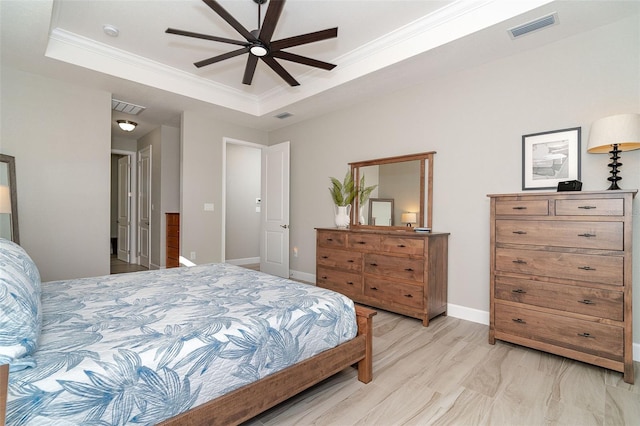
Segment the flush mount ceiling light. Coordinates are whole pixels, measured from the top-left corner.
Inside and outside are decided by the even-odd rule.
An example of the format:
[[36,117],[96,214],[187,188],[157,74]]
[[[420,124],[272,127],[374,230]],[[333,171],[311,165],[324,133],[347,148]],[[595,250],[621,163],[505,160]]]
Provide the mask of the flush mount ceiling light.
[[103,32],[107,35],[112,37],[116,37],[119,35],[119,31],[118,28],[112,25],[104,25],[103,28]]
[[136,127],[137,123],[127,120],[117,120],[117,123],[120,128],[124,131],[129,132],[133,131]]

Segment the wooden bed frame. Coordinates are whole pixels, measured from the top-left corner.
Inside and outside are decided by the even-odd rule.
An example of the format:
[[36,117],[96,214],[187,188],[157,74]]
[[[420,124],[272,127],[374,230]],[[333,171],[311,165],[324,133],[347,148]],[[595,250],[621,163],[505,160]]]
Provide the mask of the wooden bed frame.
[[[358,380],[368,384],[372,379],[372,331],[374,310],[356,305],[358,334],[355,338],[336,347],[325,351],[313,357],[264,378],[258,381],[242,387],[160,423],[164,426],[203,425],[237,425],[261,413],[342,370],[357,363]],[[9,369],[9,365],[0,365],[0,426],[5,426],[6,405]]]

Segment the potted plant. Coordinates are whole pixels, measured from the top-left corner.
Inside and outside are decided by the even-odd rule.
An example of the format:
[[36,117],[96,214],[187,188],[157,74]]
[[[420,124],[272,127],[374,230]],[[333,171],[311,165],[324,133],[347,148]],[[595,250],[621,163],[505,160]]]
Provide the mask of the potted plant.
[[372,192],[378,185],[374,185],[367,187],[365,185],[365,178],[364,173],[360,180],[360,184],[358,187],[359,214],[359,223],[364,225],[365,221],[363,214],[363,207],[365,206],[368,199]]
[[341,181],[334,177],[329,177],[332,184],[329,189],[332,199],[337,209],[335,213],[335,223],[338,228],[347,228],[350,222],[350,208],[357,194],[357,192],[351,171],[348,171],[342,181]]

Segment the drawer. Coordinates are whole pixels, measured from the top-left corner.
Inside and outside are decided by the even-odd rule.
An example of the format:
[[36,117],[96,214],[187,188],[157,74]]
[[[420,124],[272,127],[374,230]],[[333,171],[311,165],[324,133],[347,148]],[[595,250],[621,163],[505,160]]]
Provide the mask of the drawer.
[[621,286],[623,285],[623,269],[624,261],[622,256],[589,255],[572,253],[529,250],[496,248],[495,267],[498,271],[567,279]]
[[405,284],[371,277],[367,277],[365,280],[364,292],[365,296],[378,299],[382,301],[400,304],[414,308],[423,308],[424,304],[424,295],[422,286]]
[[166,246],[169,247],[178,248],[179,246],[179,238],[176,236],[167,236],[166,241]]
[[178,260],[179,258],[179,249],[176,247],[168,247],[166,251],[166,257],[169,259],[173,259]]
[[622,291],[591,288],[505,277],[495,277],[495,297],[499,299],[581,314],[618,321],[624,321],[624,297]]
[[366,273],[404,279],[412,280],[418,282],[423,282],[424,272],[424,260],[411,258],[387,256],[379,254],[375,254],[365,253],[364,262],[364,272]]
[[495,213],[497,215],[528,216],[535,215],[540,215],[545,216],[549,214],[549,203],[547,199],[537,199],[535,200],[496,200]]
[[532,310],[495,303],[495,330],[504,333],[583,352],[619,361],[623,360],[624,341],[623,336],[623,328],[599,323],[565,317],[561,315],[548,314]]
[[167,231],[166,229],[167,236],[178,237],[179,235],[179,226],[171,225],[169,226],[167,226]]
[[317,231],[317,240],[318,246],[327,247],[346,247],[346,233],[342,232],[322,231]]
[[349,297],[355,297],[362,294],[362,282],[360,274],[343,271],[334,270],[322,267],[317,267],[317,286],[335,291],[343,294]]
[[351,271],[360,272],[362,269],[362,253],[352,251],[331,249],[320,247],[317,251],[317,264],[319,265],[343,269]]
[[496,243],[524,244],[561,247],[570,247],[590,249],[623,250],[623,222],[552,221],[501,220],[496,220]]
[[379,235],[364,234],[356,233],[351,233],[347,240],[347,247],[351,249],[363,251],[375,251],[380,250],[380,243],[381,239]]
[[166,218],[167,220],[167,225],[175,225],[179,226],[179,215],[175,214],[167,214]]
[[425,240],[421,238],[392,237],[387,237],[383,236],[381,242],[381,251],[386,252],[414,255],[424,255]]
[[624,200],[620,198],[618,199],[578,199],[556,200],[555,203],[555,212],[556,216],[574,215],[583,216],[624,216]]

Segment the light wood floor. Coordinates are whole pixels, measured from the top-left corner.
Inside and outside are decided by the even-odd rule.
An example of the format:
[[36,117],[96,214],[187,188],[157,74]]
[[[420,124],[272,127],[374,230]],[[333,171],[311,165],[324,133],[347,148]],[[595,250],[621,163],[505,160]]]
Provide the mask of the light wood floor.
[[421,321],[382,311],[374,319],[374,380],[366,385],[357,381],[355,369],[346,370],[248,422],[244,426],[281,425],[552,425],[640,425],[640,363],[635,363],[635,386],[626,384],[619,373],[530,349],[502,342],[491,345],[487,344],[488,326],[448,317],[434,319],[427,328],[422,327]]
[[128,263],[117,259],[116,255],[111,255],[110,260],[110,274],[116,274],[132,272],[145,271],[149,269],[140,265],[132,264]]

